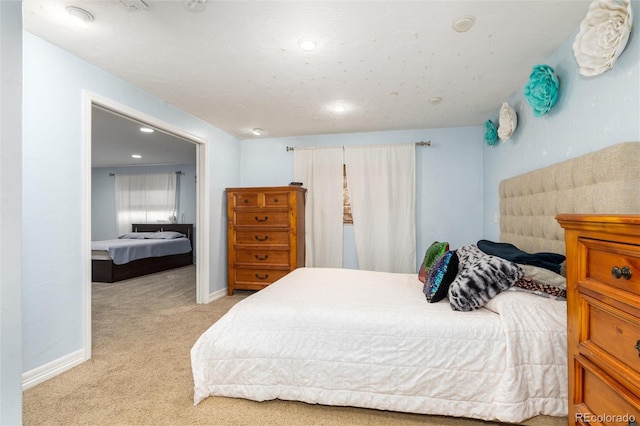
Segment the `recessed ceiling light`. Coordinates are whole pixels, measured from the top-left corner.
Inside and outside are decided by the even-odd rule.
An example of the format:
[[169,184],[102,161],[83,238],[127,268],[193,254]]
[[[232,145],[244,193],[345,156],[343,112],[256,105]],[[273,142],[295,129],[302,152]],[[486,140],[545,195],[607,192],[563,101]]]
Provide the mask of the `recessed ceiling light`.
[[314,50],[317,45],[318,44],[314,41],[306,38],[304,39],[299,40],[298,44],[301,49],[305,51],[310,51]]
[[325,106],[325,111],[336,114],[345,114],[354,111],[354,106],[348,102],[341,100],[337,100]]
[[259,128],[254,128],[252,131],[252,133],[256,136],[258,136],[262,135],[263,131],[263,129]]
[[455,31],[460,32],[465,32],[471,29],[473,26],[475,22],[475,17],[470,15],[466,16],[464,16],[460,18],[459,18],[453,22],[453,27]]
[[192,12],[202,12],[206,7],[206,0],[187,0],[183,1],[183,6],[188,10]]
[[80,27],[86,29],[88,26],[89,22],[93,21],[94,19],[93,15],[87,11],[78,7],[73,6],[69,6],[65,8],[67,12],[72,19],[75,24]]
[[148,133],[153,133],[154,131],[153,129],[146,127],[141,127],[140,130],[141,132]]
[[136,159],[140,159],[143,157],[139,154],[132,154],[131,157]]

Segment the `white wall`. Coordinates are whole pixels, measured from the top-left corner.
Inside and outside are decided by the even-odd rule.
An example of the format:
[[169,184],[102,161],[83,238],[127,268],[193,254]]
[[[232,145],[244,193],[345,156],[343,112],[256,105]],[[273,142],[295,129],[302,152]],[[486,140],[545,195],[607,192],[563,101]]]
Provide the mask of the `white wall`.
[[0,1],[0,100],[0,198],[1,202],[0,207],[0,425],[22,424],[22,410],[21,373],[22,369],[21,334],[22,315],[21,300],[22,287],[21,266],[21,194],[22,154],[21,149],[22,95],[22,6],[21,1]]
[[[508,100],[518,114],[518,127],[512,137],[505,144],[499,143],[493,147],[485,146],[483,150],[484,209],[483,213],[485,238],[497,240],[499,236],[499,226],[494,221],[494,215],[499,212],[498,183],[503,179],[600,149],[620,142],[640,141],[640,33],[640,1],[634,0],[632,6],[634,13],[633,29],[628,45],[612,69],[597,77],[584,77],[579,74],[578,66],[573,54],[572,46],[575,35],[569,39],[545,62],[555,70],[560,82],[560,95],[557,103],[546,116],[533,117],[531,108],[523,95],[523,89],[529,78],[528,74],[523,76],[522,85]],[[498,111],[496,115],[490,118],[496,123]]]
[[[448,241],[453,248],[476,242],[482,237],[482,162],[482,127],[465,127],[457,128],[361,133],[243,140],[241,152],[241,180],[243,186],[264,186],[287,185],[293,180],[293,152],[286,152],[286,146],[300,147],[341,146],[365,144],[383,144],[417,142],[431,140],[432,146],[416,147],[416,250],[418,267],[428,246],[435,240]],[[344,233],[343,256],[343,267],[357,268],[352,227],[347,225]]]
[[23,333],[23,371],[27,372],[83,349],[83,283],[81,259],[83,246],[82,235],[82,177],[87,165],[83,164],[87,148],[83,144],[83,91],[87,90],[165,122],[208,141],[210,145],[209,165],[210,195],[210,293],[226,288],[226,223],[224,219],[223,188],[239,185],[239,143],[237,139],[109,74],[26,32],[24,36],[23,193]]

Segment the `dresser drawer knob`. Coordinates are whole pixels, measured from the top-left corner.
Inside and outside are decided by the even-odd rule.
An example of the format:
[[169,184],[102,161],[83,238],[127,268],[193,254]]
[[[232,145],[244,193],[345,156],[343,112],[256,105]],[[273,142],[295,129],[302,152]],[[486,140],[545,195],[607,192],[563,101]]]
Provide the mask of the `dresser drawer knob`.
[[636,343],[635,348],[638,352],[639,354],[639,358],[640,356],[640,341],[639,339]]
[[269,274],[260,275],[256,273],[255,276],[256,278],[260,280],[264,280],[268,278],[269,276]]
[[268,235],[263,236],[265,237],[260,237],[257,235],[255,235],[255,239],[258,241],[264,241],[268,240]]
[[267,221],[269,217],[268,216],[264,216],[264,218],[259,218],[258,216],[254,216],[255,220],[259,222],[263,222]]
[[617,279],[622,278],[626,280],[628,280],[632,277],[632,273],[631,269],[627,266],[620,268],[618,266],[614,266],[611,271],[612,276]]
[[265,255],[262,257],[256,254],[255,257],[257,260],[262,261],[266,260],[270,257],[267,255]]

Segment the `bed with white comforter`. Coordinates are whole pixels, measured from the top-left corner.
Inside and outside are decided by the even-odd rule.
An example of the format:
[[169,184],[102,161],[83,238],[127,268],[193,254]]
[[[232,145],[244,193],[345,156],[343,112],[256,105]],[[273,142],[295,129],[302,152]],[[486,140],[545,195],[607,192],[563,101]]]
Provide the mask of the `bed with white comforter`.
[[427,303],[417,275],[328,268],[299,268],[270,286],[238,303],[198,339],[191,352],[196,404],[209,396],[239,397],[259,401],[274,399],[294,400],[312,403],[517,422],[540,414],[567,416],[566,306],[564,302],[516,291],[503,291],[482,308],[469,312],[453,311],[447,301]]
[[[566,302],[510,289],[501,291],[479,309],[462,312],[454,310],[446,298],[438,303],[426,303],[422,284],[414,274],[392,274],[354,270],[302,268],[239,303],[202,335],[191,351],[196,403],[215,395],[262,400],[278,398],[330,405],[345,405],[397,411],[467,417],[517,423],[540,414],[564,416],[568,415],[566,335]],[[511,243],[528,253],[546,252],[565,253],[564,234],[554,216],[559,213],[637,213],[639,184],[638,167],[632,167],[640,152],[640,142],[626,142],[504,180],[500,184],[500,242]]]

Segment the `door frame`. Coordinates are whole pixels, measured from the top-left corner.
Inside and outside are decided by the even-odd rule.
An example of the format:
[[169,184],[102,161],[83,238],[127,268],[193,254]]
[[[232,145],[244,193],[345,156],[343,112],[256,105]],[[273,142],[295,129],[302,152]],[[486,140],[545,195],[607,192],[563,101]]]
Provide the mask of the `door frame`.
[[128,106],[92,92],[85,89],[83,93],[83,146],[82,189],[83,195],[82,218],[82,236],[83,248],[82,253],[83,275],[83,305],[84,310],[83,337],[85,356],[86,361],[91,358],[92,344],[92,320],[91,309],[92,305],[91,286],[91,187],[92,107],[95,105],[142,122],[196,144],[196,233],[196,303],[200,304],[209,303],[209,249],[210,245],[209,234],[210,213],[209,208],[209,141],[205,139],[190,133],[185,130]]

